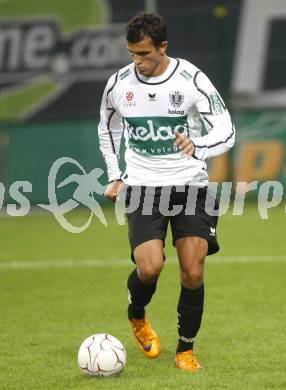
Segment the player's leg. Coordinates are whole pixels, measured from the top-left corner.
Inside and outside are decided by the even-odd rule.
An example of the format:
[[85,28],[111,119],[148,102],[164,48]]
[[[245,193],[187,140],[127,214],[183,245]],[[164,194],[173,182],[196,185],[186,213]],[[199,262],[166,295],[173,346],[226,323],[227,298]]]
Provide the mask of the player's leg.
[[179,259],[180,269],[181,290],[177,308],[179,340],[176,355],[176,366],[179,368],[192,371],[196,371],[200,367],[193,352],[193,346],[194,340],[200,327],[203,312],[204,298],[204,290],[203,279],[204,263],[208,250],[208,245],[207,240],[199,237],[184,237],[176,241],[176,247]]
[[146,357],[153,358],[157,357],[160,352],[160,344],[158,336],[151,326],[145,315],[145,307],[150,301],[156,289],[157,280],[164,264],[163,243],[161,239],[153,239],[145,242],[137,246],[134,250],[133,254],[137,267],[129,276],[127,285],[128,285],[129,296],[128,317],[130,321],[133,333],[136,339],[136,343],[138,348]]
[[177,308],[178,318],[178,328],[179,338],[177,350],[177,354],[192,350],[193,350],[193,346],[194,340],[200,328],[203,311],[204,299],[204,290],[203,279],[204,263],[208,250],[208,245],[207,240],[199,237],[184,237],[176,241],[176,247],[179,259],[180,269],[181,290]]
[[173,242],[176,247],[178,255],[180,267],[181,290],[177,307],[178,315],[178,328],[179,338],[176,359],[176,365],[180,368],[195,371],[199,366],[193,354],[193,345],[194,339],[200,327],[202,317],[204,301],[204,293],[203,276],[205,257],[220,250],[216,240],[215,230],[217,222],[217,217],[212,217],[206,213],[205,209],[206,189],[198,189],[197,207],[193,215],[183,212],[178,215],[171,218],[171,225],[173,236]]
[[[164,262],[163,246],[167,231],[168,222],[168,218],[162,215],[159,210],[160,190],[156,188],[150,215],[143,214],[143,206],[141,203],[138,209],[131,213],[127,213],[129,238],[132,255],[132,259],[136,264],[136,269],[130,274],[127,282],[129,294],[129,298],[128,315],[136,341],[138,347],[145,356],[153,358],[159,355],[160,351],[160,345],[158,337],[151,327],[145,315],[145,307],[150,301],[156,289],[157,280],[163,266]],[[152,202],[147,198],[147,204]]]
[[133,256],[137,267],[133,270],[129,276],[127,284],[129,295],[129,300],[128,313],[129,319],[140,319],[144,318],[145,311],[144,309],[150,301],[156,289],[157,280],[164,265],[163,244],[162,240],[158,239],[154,239],[142,243],[135,248],[133,252]]

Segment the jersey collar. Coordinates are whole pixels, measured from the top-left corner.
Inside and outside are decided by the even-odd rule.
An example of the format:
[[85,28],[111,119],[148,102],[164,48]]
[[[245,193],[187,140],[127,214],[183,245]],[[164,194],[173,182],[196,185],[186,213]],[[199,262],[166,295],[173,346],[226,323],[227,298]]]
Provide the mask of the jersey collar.
[[159,76],[153,77],[146,77],[142,75],[139,75],[135,66],[134,64],[134,70],[136,77],[138,81],[144,84],[151,85],[156,85],[161,84],[167,81],[173,76],[177,69],[180,63],[179,59],[175,59],[171,58],[171,60],[167,68],[163,74]]

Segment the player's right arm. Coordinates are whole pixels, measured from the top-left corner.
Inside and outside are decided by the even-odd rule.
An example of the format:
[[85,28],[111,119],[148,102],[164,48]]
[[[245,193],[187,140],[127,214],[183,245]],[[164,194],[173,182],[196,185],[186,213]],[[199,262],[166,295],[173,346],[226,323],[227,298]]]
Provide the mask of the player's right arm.
[[108,184],[108,185],[104,193],[105,197],[106,197],[113,202],[115,202],[118,198],[123,182],[120,180],[115,180]]
[[111,76],[107,84],[103,94],[100,111],[100,122],[98,128],[99,141],[100,149],[103,155],[107,167],[108,181],[108,185],[105,192],[105,196],[111,200],[115,201],[120,189],[122,183],[120,179],[121,173],[119,166],[120,148],[120,144],[123,130],[121,118],[114,101],[114,91],[117,81],[118,74]]

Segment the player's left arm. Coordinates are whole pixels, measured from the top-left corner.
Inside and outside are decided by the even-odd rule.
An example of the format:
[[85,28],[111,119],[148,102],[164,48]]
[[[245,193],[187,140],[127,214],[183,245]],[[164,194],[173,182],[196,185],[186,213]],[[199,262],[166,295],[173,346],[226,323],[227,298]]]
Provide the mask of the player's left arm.
[[206,75],[199,70],[195,75],[193,79],[195,95],[195,104],[209,134],[191,139],[187,137],[179,134],[175,134],[177,147],[182,150],[182,153],[202,160],[225,153],[234,145],[235,137],[235,128],[228,111],[221,97]]
[[199,70],[194,77],[193,81],[197,92],[197,97],[196,106],[200,115],[204,122],[208,132],[207,135],[193,139],[195,149],[194,153],[194,157],[204,160],[207,158],[219,155],[225,153],[234,145],[235,139],[235,128],[228,111],[220,95],[206,75]]

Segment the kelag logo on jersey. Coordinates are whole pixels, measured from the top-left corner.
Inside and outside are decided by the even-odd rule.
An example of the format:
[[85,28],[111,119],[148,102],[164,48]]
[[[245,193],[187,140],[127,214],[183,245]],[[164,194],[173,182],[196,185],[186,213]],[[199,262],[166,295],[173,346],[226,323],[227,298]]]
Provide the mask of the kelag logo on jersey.
[[113,24],[105,26],[110,19],[110,8],[107,1],[101,0],[72,0],[60,0],[56,2],[52,0],[39,1],[35,0],[17,0],[9,1],[5,0],[0,2],[0,90],[1,94],[0,109],[0,120],[7,119],[27,118],[33,115],[37,110],[50,103],[53,99],[69,89],[73,85],[79,81],[104,81],[116,69],[128,61],[125,47],[124,26]]
[[175,137],[174,133],[176,129],[179,133],[187,135],[188,130],[187,117],[152,117],[152,119],[145,117],[128,117],[123,119],[127,122],[128,130],[128,139],[129,147],[134,151],[141,154],[150,155],[163,155],[177,153],[178,149],[175,145]]

